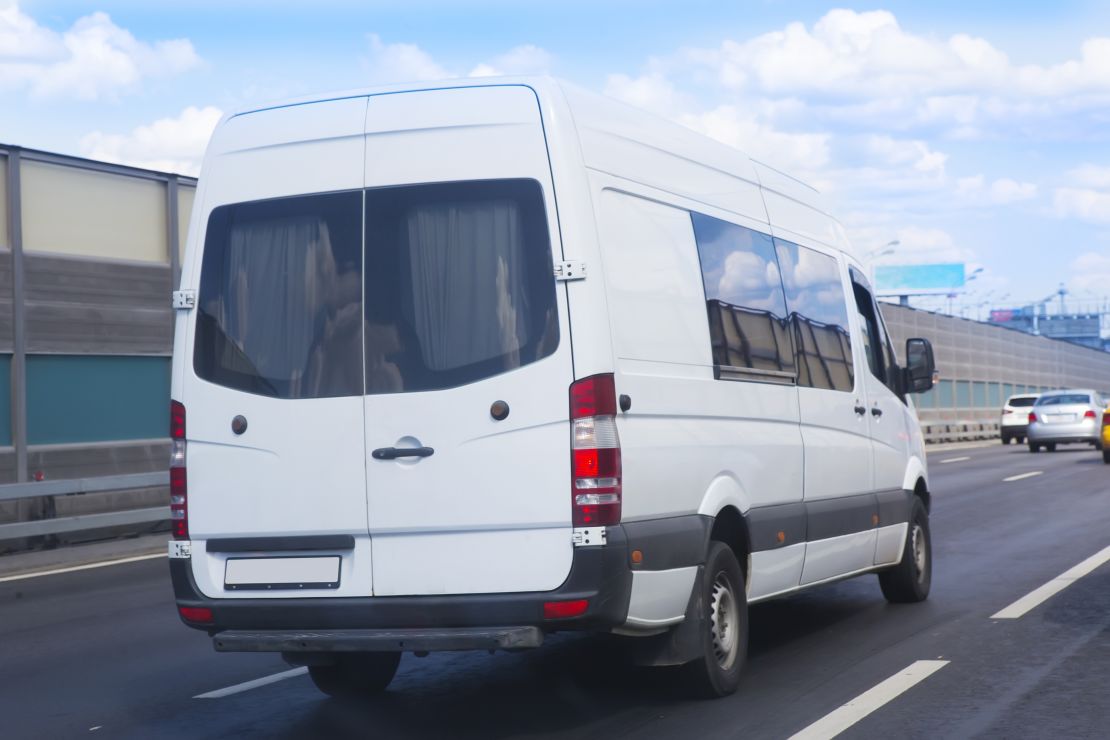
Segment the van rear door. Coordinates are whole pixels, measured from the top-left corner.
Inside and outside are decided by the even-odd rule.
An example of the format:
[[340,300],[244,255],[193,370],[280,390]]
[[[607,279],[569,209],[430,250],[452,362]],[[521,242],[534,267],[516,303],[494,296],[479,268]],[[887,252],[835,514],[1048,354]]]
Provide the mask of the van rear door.
[[368,101],[366,137],[365,405],[368,520],[374,556],[374,593],[380,596],[541,591],[556,589],[567,577],[572,559],[568,390],[573,378],[565,289],[554,281],[553,259],[562,259],[553,189],[537,97],[529,87],[489,86],[376,96]]
[[[197,236],[204,249],[185,270],[183,286],[197,291],[196,308],[190,312],[179,400],[186,406],[188,510],[194,576],[202,593],[211,597],[249,598],[371,595],[372,587],[371,553],[366,518],[362,376],[362,186],[363,126],[366,97],[256,112],[231,118],[216,131],[206,163],[202,194],[205,215]],[[302,550],[309,541],[324,551]],[[282,558],[297,557],[298,569]]]

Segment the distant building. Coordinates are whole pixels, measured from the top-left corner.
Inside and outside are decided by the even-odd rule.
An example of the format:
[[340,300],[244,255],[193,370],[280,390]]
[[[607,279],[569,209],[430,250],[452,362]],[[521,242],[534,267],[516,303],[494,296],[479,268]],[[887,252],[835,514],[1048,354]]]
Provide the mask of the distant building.
[[1088,313],[1084,314],[1049,314],[1042,312],[1038,313],[1036,307],[1027,307],[1012,309],[999,309],[991,311],[989,320],[992,324],[1102,350],[1106,350],[1106,343],[1101,336],[1101,315]]

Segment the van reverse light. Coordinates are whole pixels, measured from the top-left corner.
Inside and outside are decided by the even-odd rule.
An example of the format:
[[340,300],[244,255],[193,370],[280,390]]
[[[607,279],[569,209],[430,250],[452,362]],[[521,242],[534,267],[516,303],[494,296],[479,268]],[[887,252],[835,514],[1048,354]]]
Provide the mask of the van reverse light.
[[588,608],[588,600],[583,599],[579,600],[548,602],[543,604],[544,619],[549,620],[570,618],[580,616],[586,612]]
[[617,404],[613,374],[601,374],[582,379],[572,384],[570,390],[572,489],[572,522],[575,527],[616,525],[621,521],[622,473],[620,443],[616,425],[616,412]]
[[186,415],[185,407],[179,401],[170,401],[170,435],[171,439],[170,476],[170,514],[173,539],[185,540],[189,538],[188,525],[185,423]]

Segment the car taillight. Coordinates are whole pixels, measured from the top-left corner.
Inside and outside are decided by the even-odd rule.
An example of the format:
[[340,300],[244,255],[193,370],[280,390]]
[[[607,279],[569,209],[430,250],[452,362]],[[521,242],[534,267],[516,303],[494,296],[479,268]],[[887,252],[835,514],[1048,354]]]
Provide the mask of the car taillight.
[[1108,410],[1103,412],[1102,417],[1102,426],[1110,426],[1110,410]]
[[170,508],[173,539],[184,540],[189,539],[187,504],[186,445],[186,414],[185,407],[179,401],[170,401],[170,429],[171,445],[170,468]]
[[570,386],[570,416],[572,428],[571,450],[572,454],[572,523],[577,527],[617,525],[621,519],[622,475],[620,444],[615,420],[617,404],[613,374],[600,374],[577,381]]
[[1030,412],[1027,419],[1028,423],[1034,423],[1038,420],[1037,419],[1035,412]]
[[1088,409],[1085,413],[1084,415],[1084,419],[1095,419],[1096,417],[1096,413],[1092,410]]

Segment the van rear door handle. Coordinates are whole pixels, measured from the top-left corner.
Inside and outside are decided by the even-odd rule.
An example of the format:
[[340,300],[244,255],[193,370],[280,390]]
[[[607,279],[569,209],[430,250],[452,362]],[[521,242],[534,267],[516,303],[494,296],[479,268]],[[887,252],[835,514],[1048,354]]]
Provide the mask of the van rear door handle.
[[855,414],[863,416],[866,412],[866,408],[861,405],[856,405],[854,408]]
[[385,460],[390,460],[402,457],[418,457],[422,458],[431,456],[434,452],[434,448],[428,447],[402,448],[389,447],[374,449],[371,454],[374,459]]
[[882,416],[883,412],[881,408],[877,407],[872,407],[871,412],[872,416],[877,417]]

